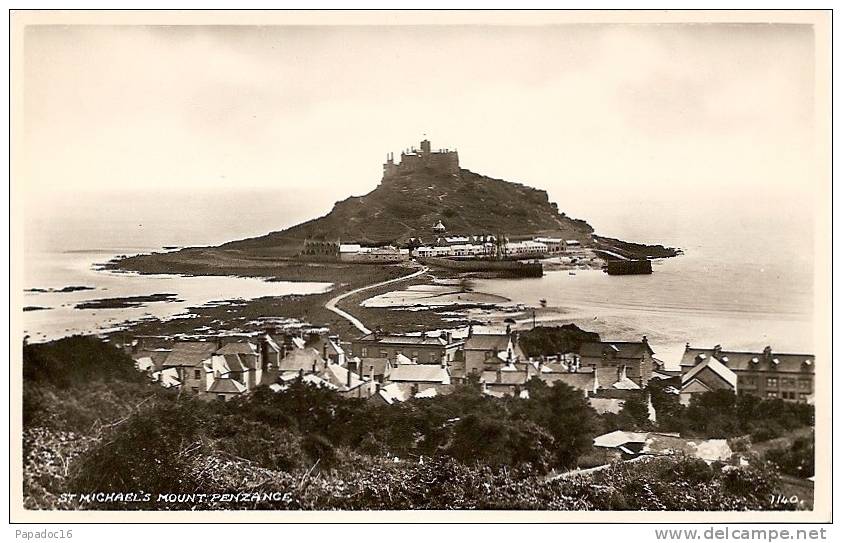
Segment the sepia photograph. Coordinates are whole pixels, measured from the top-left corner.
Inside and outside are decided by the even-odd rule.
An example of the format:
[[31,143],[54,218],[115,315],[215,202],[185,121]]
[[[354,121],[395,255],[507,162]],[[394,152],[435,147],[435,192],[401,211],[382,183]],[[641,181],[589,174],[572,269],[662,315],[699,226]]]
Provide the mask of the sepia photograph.
[[338,521],[367,522],[688,522],[702,517],[707,522],[829,522],[831,518],[831,11],[88,11],[12,10],[10,17],[10,441],[10,518],[21,521],[240,522]]

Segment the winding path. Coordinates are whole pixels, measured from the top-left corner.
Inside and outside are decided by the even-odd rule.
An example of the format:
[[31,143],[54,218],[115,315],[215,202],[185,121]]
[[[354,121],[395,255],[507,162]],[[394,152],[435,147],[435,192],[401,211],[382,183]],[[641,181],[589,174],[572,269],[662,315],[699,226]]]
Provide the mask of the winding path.
[[337,307],[337,304],[347,297],[371,289],[411,279],[419,276],[429,271],[429,267],[425,266],[419,270],[408,275],[369,285],[352,290],[332,298],[325,303],[325,308],[349,321],[352,325],[365,334],[372,333],[360,320],[349,313]]

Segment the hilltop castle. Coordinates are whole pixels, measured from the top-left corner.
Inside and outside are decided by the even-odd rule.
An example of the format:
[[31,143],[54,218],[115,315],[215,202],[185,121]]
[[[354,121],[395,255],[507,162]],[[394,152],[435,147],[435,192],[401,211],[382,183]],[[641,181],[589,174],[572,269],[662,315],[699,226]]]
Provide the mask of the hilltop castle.
[[383,166],[384,170],[384,179],[391,178],[396,176],[413,172],[427,167],[436,173],[449,174],[457,174],[459,170],[458,152],[447,149],[431,150],[430,141],[426,139],[420,142],[420,149],[411,148],[402,152],[399,163],[395,164],[393,152],[388,154],[386,162]]

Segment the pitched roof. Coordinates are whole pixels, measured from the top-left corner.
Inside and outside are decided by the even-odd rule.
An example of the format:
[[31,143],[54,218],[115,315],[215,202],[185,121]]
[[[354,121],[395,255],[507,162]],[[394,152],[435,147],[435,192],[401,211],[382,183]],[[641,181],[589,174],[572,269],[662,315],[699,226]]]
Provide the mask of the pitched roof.
[[648,436],[648,433],[621,431],[623,430],[617,430],[594,438],[594,446],[601,447],[615,448],[628,443],[645,443]]
[[312,372],[314,363],[316,371],[320,371],[325,367],[326,363],[319,353],[319,352],[312,348],[306,348],[304,349],[295,349],[291,351],[280,361],[278,369],[283,372],[303,370],[306,372]]
[[241,383],[233,379],[227,378],[214,379],[212,386],[208,389],[208,393],[229,394],[239,394],[246,391],[246,387]]
[[480,380],[488,385],[492,385],[496,384],[501,385],[524,385],[527,381],[528,371],[499,371],[499,382],[498,379],[498,372],[496,371],[487,370],[482,372]]
[[632,380],[626,376],[622,376],[622,378],[618,380],[611,385],[613,389],[622,390],[640,390],[640,386]]
[[737,387],[737,376],[734,371],[712,356],[706,356],[702,362],[693,367],[683,375],[681,380],[683,388],[689,383],[701,372],[706,368],[710,369],[713,373],[717,375],[734,389]]
[[[337,364],[328,364],[324,371],[319,376],[335,386],[340,390],[347,391],[355,388],[366,383],[362,380],[354,373],[348,370],[348,369]],[[348,384],[348,377],[349,373],[351,379],[349,388]]]
[[815,372],[815,357],[811,354],[776,353],[772,352],[767,356],[762,352],[730,351],[720,350],[716,353],[714,349],[695,348],[687,346],[680,364],[684,368],[693,366],[704,360],[700,355],[704,355],[706,359],[718,353],[717,358],[725,365],[732,370],[739,371],[773,371],[811,374]]
[[411,398],[411,385],[404,383],[391,383],[381,387],[377,394],[385,402],[390,405],[403,402]]
[[602,358],[604,353],[609,355],[613,358],[624,359],[634,359],[638,360],[642,358],[647,351],[651,355],[655,353],[648,344],[641,341],[635,342],[605,341],[599,342],[588,342],[582,343],[579,349],[580,356],[591,358]]
[[386,358],[376,358],[368,357],[360,359],[359,357],[355,357],[353,360],[357,365],[358,368],[361,363],[364,377],[369,377],[373,366],[373,372],[375,376],[386,375],[387,371],[391,368],[391,362]]
[[439,365],[425,364],[399,365],[393,368],[389,374],[388,379],[393,382],[433,382],[446,384],[450,382],[450,375],[447,369],[443,368]]
[[[419,335],[385,335],[377,336],[373,332],[358,339],[357,341],[368,342],[375,342],[380,344],[417,346],[418,345],[443,347],[449,344],[444,337],[437,336],[433,337],[425,334]],[[456,343],[456,341],[452,341],[451,344]]]
[[163,363],[163,367],[177,367],[181,366],[190,367],[201,365],[203,361],[209,359],[217,348],[216,344],[212,342],[176,342],[173,346],[171,351]]
[[229,372],[240,372],[247,371],[249,368],[248,364],[241,358],[239,354],[225,354],[221,355],[225,361],[225,365],[226,365]]
[[137,361],[143,358],[149,358],[157,371],[162,368],[165,361],[171,351],[168,349],[144,349],[138,351],[132,355],[132,358]]
[[238,341],[225,344],[220,348],[216,350],[216,354],[226,355],[227,354],[257,354],[258,350],[256,345],[247,341]]
[[506,334],[472,334],[465,340],[464,350],[479,350],[486,351],[490,350],[499,351],[505,351],[509,343],[510,336]]
[[553,384],[556,382],[562,382],[578,390],[587,391],[592,391],[598,387],[597,377],[595,371],[583,371],[571,372],[543,373],[538,377],[545,382]]

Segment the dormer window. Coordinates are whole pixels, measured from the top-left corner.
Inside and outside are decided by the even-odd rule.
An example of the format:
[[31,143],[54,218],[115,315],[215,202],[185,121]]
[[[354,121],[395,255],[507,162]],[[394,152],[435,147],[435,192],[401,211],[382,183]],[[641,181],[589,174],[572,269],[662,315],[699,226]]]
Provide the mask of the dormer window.
[[774,358],[773,360],[772,358],[772,363],[777,366],[778,365],[780,364],[780,360],[778,358]]
[[727,356],[723,356],[723,357],[719,360],[725,364],[727,364],[729,362],[729,358]]
[[757,357],[753,357],[751,360],[752,364],[758,364],[759,362],[759,358]]

